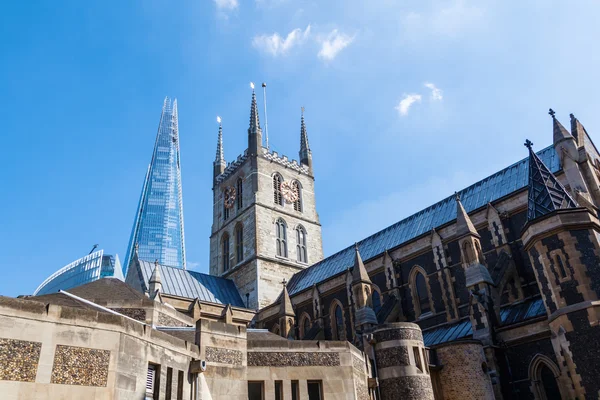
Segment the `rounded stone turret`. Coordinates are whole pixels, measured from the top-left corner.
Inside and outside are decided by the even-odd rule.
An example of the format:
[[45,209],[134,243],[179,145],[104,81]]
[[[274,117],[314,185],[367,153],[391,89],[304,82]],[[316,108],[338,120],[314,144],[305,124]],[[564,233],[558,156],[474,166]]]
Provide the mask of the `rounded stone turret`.
[[422,332],[419,326],[413,323],[399,322],[381,325],[373,334],[375,353],[381,396],[382,400],[400,399],[407,400],[433,400],[434,398],[428,363],[429,356],[423,342]]

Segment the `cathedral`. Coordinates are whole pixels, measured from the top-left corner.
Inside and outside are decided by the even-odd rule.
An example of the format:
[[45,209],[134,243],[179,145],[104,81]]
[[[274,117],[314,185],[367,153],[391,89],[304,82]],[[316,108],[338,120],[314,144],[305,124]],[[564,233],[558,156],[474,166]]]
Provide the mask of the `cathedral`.
[[247,149],[232,162],[226,162],[223,145],[223,127],[219,126],[216,155],[213,165],[213,218],[210,239],[209,275],[144,260],[135,250],[124,282],[109,277],[60,293],[12,299],[0,297],[0,326],[6,327],[0,341],[25,368],[21,374],[0,368],[0,387],[10,380],[3,393],[42,393],[58,396],[111,398],[297,400],[349,399],[372,400],[405,399],[599,399],[600,390],[600,154],[580,121],[571,113],[570,130],[561,124],[551,109],[552,145],[538,148],[526,139],[521,160],[334,254],[325,258],[315,196],[315,174],[304,114],[300,119],[298,161],[264,147],[256,97],[252,92]]

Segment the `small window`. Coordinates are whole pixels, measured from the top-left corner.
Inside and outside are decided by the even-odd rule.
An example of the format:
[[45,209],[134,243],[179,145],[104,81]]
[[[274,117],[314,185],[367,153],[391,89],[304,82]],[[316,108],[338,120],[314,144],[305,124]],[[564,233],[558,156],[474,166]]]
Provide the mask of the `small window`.
[[292,400],[300,400],[299,387],[299,381],[297,380],[292,380],[291,383],[291,392]]
[[322,381],[320,380],[309,380],[307,382],[308,396],[309,400],[321,400],[323,399],[322,392]]
[[562,255],[556,254],[555,258],[556,262],[561,278],[565,278],[567,277],[567,273],[561,256]]
[[237,183],[237,208],[238,210],[242,209],[243,205],[243,183],[242,178],[238,178]]
[[415,284],[414,286],[416,290],[416,295],[417,293],[416,299],[418,303],[420,314],[424,314],[430,312],[431,310],[430,302],[429,298],[429,294],[425,277],[421,272],[417,272],[415,276]]
[[147,372],[146,387],[146,393],[145,400],[151,400],[158,399],[159,394],[160,380],[160,367],[155,364],[148,364]]
[[343,312],[342,307],[338,304],[336,304],[332,316],[332,336],[333,340],[345,340],[346,335],[345,334],[345,328]]
[[292,184],[292,188],[295,194],[296,199],[293,204],[294,208],[295,211],[302,212],[302,196],[301,187],[298,181],[293,181]]
[[236,261],[237,263],[241,262],[244,258],[244,254],[243,231],[243,226],[239,224],[236,228],[235,239],[236,237]]
[[284,257],[288,257],[287,248],[287,239],[286,224],[284,220],[280,218],[276,223],[276,252],[277,256]]
[[179,370],[178,373],[178,377],[177,396],[177,400],[183,400],[183,395],[184,375],[184,371]]
[[283,205],[283,199],[281,189],[282,179],[280,175],[276,173],[273,177],[273,183],[274,199],[274,203],[278,205]]
[[167,370],[165,394],[165,400],[171,400],[172,398],[172,387],[173,369],[170,367],[168,367]]
[[283,385],[281,380],[277,380],[274,382],[275,396],[275,400],[283,400]]
[[306,232],[303,227],[299,225],[296,229],[296,238],[297,244],[296,248],[297,252],[297,261],[303,263],[308,263],[307,257]]
[[248,381],[248,399],[251,400],[264,400],[264,382],[262,381]]
[[229,266],[230,261],[229,256],[230,258],[230,249],[229,236],[226,232],[222,238],[222,262],[223,270],[224,272],[229,270],[230,264]]
[[424,372],[424,371],[421,359],[419,347],[413,347],[413,351],[415,362],[415,364],[417,368],[420,372]]

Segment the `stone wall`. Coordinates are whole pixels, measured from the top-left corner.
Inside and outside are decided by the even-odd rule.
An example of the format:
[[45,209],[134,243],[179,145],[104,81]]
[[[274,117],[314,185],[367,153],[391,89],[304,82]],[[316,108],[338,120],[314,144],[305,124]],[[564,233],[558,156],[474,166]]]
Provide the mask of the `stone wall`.
[[474,341],[467,341],[465,342],[459,342],[449,343],[440,347],[436,348],[437,357],[442,367],[439,372],[442,391],[444,400],[481,400],[485,399],[494,400],[494,395],[490,378],[487,372],[486,360],[481,343]]
[[80,347],[61,345],[57,345],[55,352],[51,378],[51,383],[58,384],[106,387],[108,374],[110,355],[111,351]]

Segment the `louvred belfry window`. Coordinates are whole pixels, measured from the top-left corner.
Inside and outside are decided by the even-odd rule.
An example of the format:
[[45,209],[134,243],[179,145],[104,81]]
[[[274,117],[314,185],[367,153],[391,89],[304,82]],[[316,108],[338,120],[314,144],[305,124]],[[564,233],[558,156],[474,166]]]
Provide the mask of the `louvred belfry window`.
[[287,236],[285,220],[284,222],[281,218],[277,220],[275,228],[276,230],[276,250],[277,256],[284,257],[288,257],[287,250]]
[[237,208],[238,210],[242,209],[243,205],[243,183],[242,178],[238,178],[237,183]]
[[273,177],[273,183],[274,199],[274,203],[278,205],[283,205],[283,200],[281,188],[282,180],[281,176],[279,174],[275,174]]
[[293,204],[294,208],[295,211],[302,212],[302,198],[301,187],[298,181],[293,181],[292,186],[292,188],[294,191],[296,199]]
[[296,233],[297,247],[296,246],[297,253],[297,262],[307,263],[307,255],[306,236],[306,232],[302,226],[298,226],[296,229]]

